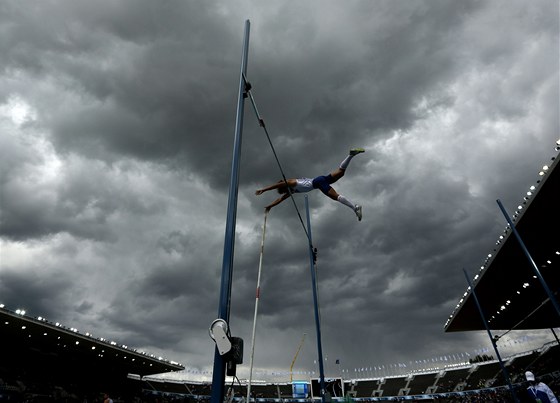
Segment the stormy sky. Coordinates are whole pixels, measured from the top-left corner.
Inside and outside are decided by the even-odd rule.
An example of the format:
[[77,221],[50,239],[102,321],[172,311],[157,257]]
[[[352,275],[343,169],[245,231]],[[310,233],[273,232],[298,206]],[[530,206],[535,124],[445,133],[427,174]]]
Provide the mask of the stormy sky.
[[[363,220],[359,223],[351,210],[316,191],[308,193],[314,245],[318,248],[318,273],[323,345],[327,375],[384,365],[407,364],[491,348],[485,332],[444,333],[443,325],[467,287],[462,268],[475,273],[506,224],[495,202],[497,197],[512,211],[555,153],[554,146],[559,134],[559,6],[556,0],[470,0],[280,1],[22,1],[0,3],[0,302],[10,309],[24,308],[30,316],[39,316],[183,363],[192,376],[211,371],[215,353],[207,328],[217,318],[242,45],[245,20],[251,20],[248,79],[286,177],[315,177],[335,170],[353,146],[367,149],[354,158],[335,190],[363,206]],[[293,370],[303,373],[318,371],[308,244],[294,206],[288,201],[274,208],[268,216],[254,366],[263,374],[288,371],[302,337],[307,336]],[[271,147],[247,101],[243,132],[230,326],[232,334],[245,340],[245,363],[238,371],[242,376],[248,368],[264,207],[278,196],[272,192],[255,197],[255,190],[282,178]],[[541,332],[511,333],[509,347],[530,348],[552,337]],[[305,213],[303,195],[295,195],[301,214]]]

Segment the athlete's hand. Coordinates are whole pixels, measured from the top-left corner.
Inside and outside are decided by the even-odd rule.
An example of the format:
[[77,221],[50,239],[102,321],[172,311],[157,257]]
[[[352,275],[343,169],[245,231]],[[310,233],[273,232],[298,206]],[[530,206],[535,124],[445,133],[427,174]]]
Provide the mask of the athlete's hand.
[[260,195],[264,192],[262,191],[264,190],[260,189],[256,191],[255,194],[256,195]]

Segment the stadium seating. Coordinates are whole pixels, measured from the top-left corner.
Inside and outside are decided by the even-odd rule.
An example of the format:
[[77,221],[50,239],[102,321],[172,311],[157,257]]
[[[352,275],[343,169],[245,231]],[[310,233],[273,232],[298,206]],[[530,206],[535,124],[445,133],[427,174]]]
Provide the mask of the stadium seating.
[[491,386],[496,376],[501,375],[501,368],[499,362],[494,361],[488,363],[478,364],[473,367],[473,370],[467,379],[467,389],[481,389],[485,387]]
[[281,396],[283,398],[287,398],[292,396],[292,385],[288,383],[279,383],[278,386],[280,390]]
[[408,395],[422,394],[426,393],[427,389],[432,386],[433,386],[437,379],[434,373],[424,374],[414,375],[413,379],[409,382],[408,387],[409,390]]
[[[272,383],[270,384],[251,384],[251,396],[258,398],[264,397],[273,398],[281,398],[281,391],[278,384]],[[291,396],[291,390],[290,393]]]
[[[509,375],[512,382],[521,382],[525,380],[525,372],[528,367],[540,356],[540,352],[534,351],[514,357],[509,361],[507,363],[506,367]],[[502,385],[507,385],[503,376],[497,376],[493,386]]]
[[527,369],[532,371],[538,376],[543,374],[548,373],[554,372],[559,370],[560,356],[560,345],[551,345],[546,347],[543,351]]
[[383,392],[379,396],[398,396],[401,389],[406,388],[407,383],[407,379],[404,377],[398,377],[396,378],[385,378],[383,382],[379,386],[378,390]]
[[455,390],[456,386],[466,381],[466,379],[470,373],[471,367],[465,367],[467,368],[454,369],[445,371],[443,375],[438,379],[436,391],[437,393],[441,393],[450,392]]
[[355,393],[355,397],[371,397],[374,390],[378,388],[378,380],[360,380],[355,382],[354,387],[346,390],[347,392],[351,390]]

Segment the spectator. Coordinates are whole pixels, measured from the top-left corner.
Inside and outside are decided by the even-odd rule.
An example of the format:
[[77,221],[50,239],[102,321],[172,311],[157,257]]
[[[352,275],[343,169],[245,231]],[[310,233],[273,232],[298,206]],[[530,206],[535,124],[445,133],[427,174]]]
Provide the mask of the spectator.
[[555,403],[559,403],[552,391],[545,383],[536,381],[535,376],[532,372],[528,371],[525,374],[526,379],[529,383],[529,387],[527,388],[529,396],[537,402],[546,403],[546,402]]

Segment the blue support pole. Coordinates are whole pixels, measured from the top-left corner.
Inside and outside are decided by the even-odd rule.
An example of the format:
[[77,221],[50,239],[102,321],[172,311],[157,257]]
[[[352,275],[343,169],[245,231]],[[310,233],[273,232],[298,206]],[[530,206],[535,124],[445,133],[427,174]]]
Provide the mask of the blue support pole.
[[[221,284],[219,308],[218,314],[219,318],[225,320],[229,325],[234,253],[236,220],[238,193],[240,158],[242,137],[244,106],[245,82],[243,78],[246,74],[247,66],[250,24],[250,20],[246,20],[245,26],[238,97],[235,134],[227,212]],[[222,403],[224,398],[226,363],[223,356],[220,355],[218,349],[215,347],[211,403]]]
[[514,224],[512,220],[503,206],[500,200],[498,198],[497,203],[504,216],[517,239],[524,253],[532,266],[534,271],[542,286],[547,294],[557,313],[560,317],[560,307],[554,295],[551,291],[546,282],[542,276],[537,266],[525,245]]
[[311,228],[309,208],[308,198],[306,194],[305,199],[305,204],[307,219],[307,225],[309,240],[309,245],[310,263],[313,295],[317,340],[318,356],[320,376],[320,391],[322,403],[325,403],[325,387],[324,374],[323,357],[321,335],[320,320],[317,291],[316,270],[316,252],[313,247],[312,242]]
[[468,284],[471,290],[474,300],[479,311],[480,316],[484,324],[492,345],[500,364],[502,372],[507,383],[510,391],[515,402],[518,403],[519,401],[516,395],[512,384],[507,370],[504,364],[500,355],[495,341],[490,330],[489,326],[480,304],[477,297],[474,287],[465,269],[463,269],[464,274],[466,278]]

